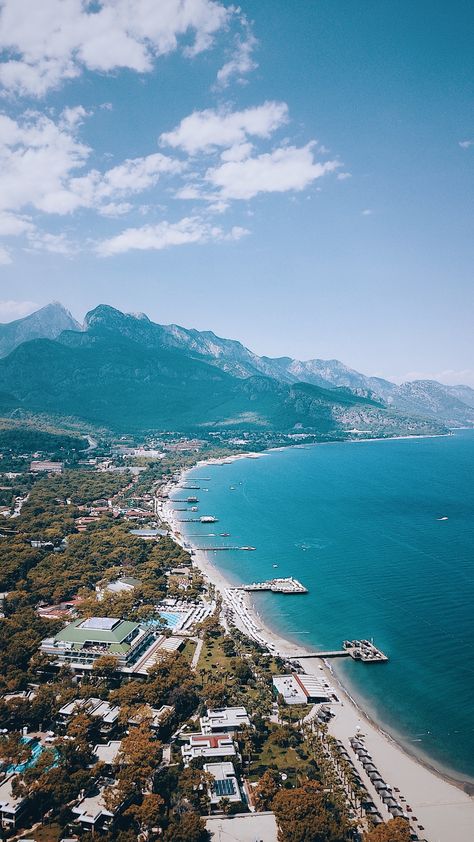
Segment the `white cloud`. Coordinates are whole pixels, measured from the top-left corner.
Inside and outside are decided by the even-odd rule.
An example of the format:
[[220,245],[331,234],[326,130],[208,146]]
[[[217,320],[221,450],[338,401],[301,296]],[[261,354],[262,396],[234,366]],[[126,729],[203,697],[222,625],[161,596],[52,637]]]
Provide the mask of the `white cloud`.
[[150,155],[134,159],[129,159],[103,173],[93,170],[82,177],[74,178],[69,181],[68,188],[69,197],[73,206],[95,207],[105,215],[119,215],[128,211],[132,206],[124,202],[116,203],[114,199],[139,193],[155,185],[162,174],[176,174],[184,168],[183,164],[159,153],[155,153]]
[[338,173],[337,178],[339,180],[346,180],[352,178],[352,177],[351,173],[347,172],[340,172],[342,173]]
[[267,101],[262,105],[239,111],[218,111],[211,109],[194,112],[183,119],[175,129],[160,136],[161,144],[182,149],[193,156],[198,152],[210,152],[220,147],[229,147],[247,142],[248,136],[267,138],[278,128],[288,121],[288,108],[286,103]]
[[[95,169],[78,176],[77,171],[83,170],[92,151],[77,138],[78,125],[86,114],[82,106],[64,110],[58,122],[35,112],[29,112],[17,121],[0,114],[0,234],[3,224],[17,229],[9,233],[20,233],[32,227],[26,219],[10,215],[28,207],[50,214],[68,215],[79,208],[92,208],[107,216],[121,215],[132,208],[126,199],[155,185],[163,174],[175,174],[183,170],[184,164],[159,153],[124,161],[102,173]],[[7,217],[1,215],[2,210],[11,214]]]
[[369,216],[373,214],[373,210],[369,208],[362,210],[362,212],[361,212],[363,216]]
[[467,149],[474,145],[474,140],[462,140],[464,141],[459,141],[459,146],[464,149]]
[[128,228],[116,236],[103,241],[97,245],[97,253],[104,257],[120,254],[133,250],[162,250],[169,247],[193,243],[203,243],[213,240],[236,240],[248,233],[247,229],[236,226],[227,233],[220,227],[211,225],[198,217],[186,217],[175,223],[164,221],[155,225],[146,225],[139,228]]
[[0,265],[7,265],[12,263],[12,259],[7,249],[6,249],[2,246],[0,246]]
[[253,150],[253,146],[250,142],[244,143],[236,144],[223,151],[220,156],[222,161],[240,161],[251,156]]
[[81,74],[84,69],[105,72],[126,68],[141,73],[150,71],[156,58],[177,50],[183,37],[194,39],[183,50],[184,55],[193,56],[211,46],[216,33],[224,27],[235,10],[215,0],[101,0],[91,3],[80,0],[3,0],[0,10],[0,48],[7,58],[0,68],[0,82],[9,92],[38,96]]
[[313,141],[302,148],[291,146],[278,148],[274,151],[239,161],[229,161],[219,166],[209,169],[206,174],[206,179],[213,187],[218,189],[223,199],[250,199],[262,192],[301,191],[315,180],[335,170],[341,164],[336,160],[320,162],[314,160],[313,152],[315,145]]
[[34,302],[26,300],[27,301],[11,300],[0,300],[0,322],[8,322],[28,315],[39,308],[40,305]]
[[18,236],[34,228],[33,224],[28,220],[30,219],[10,213],[0,213],[0,236]]
[[[76,138],[72,130],[56,123],[48,117],[38,114],[27,114],[17,122],[5,115],[0,115],[0,210],[17,211],[27,206],[32,206],[39,210],[55,210],[53,197],[64,190],[64,182],[75,170],[83,166],[90,153],[90,149]],[[70,210],[59,207],[58,212]]]
[[231,59],[222,66],[217,74],[217,85],[222,88],[227,87],[234,76],[238,81],[242,82],[245,75],[255,70],[258,66],[253,57],[253,53],[258,43],[257,40],[250,30],[248,24],[244,21],[244,36],[236,36],[236,44],[235,51]]
[[30,247],[36,251],[42,251],[65,256],[72,256],[78,252],[78,247],[70,241],[66,234],[53,234],[46,232],[35,231],[28,234],[28,240]]

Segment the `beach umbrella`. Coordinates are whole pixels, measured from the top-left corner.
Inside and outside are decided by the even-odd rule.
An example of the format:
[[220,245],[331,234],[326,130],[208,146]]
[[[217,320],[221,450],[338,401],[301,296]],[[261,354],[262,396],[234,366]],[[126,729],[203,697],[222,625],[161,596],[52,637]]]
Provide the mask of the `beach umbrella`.
[[393,797],[391,796],[386,797],[382,796],[382,799],[390,811],[395,807],[397,806],[397,803]]
[[381,779],[379,781],[375,782],[374,787],[375,785],[375,789],[380,793],[383,790],[388,791],[388,787],[386,783]]
[[394,807],[389,807],[389,810],[393,817],[403,817],[403,810],[398,806],[392,806]]
[[380,774],[376,771],[373,772],[369,772],[369,777],[372,782],[373,783],[382,781]]
[[364,767],[366,772],[375,771],[377,771],[375,765],[371,762],[367,761],[363,761],[362,764]]

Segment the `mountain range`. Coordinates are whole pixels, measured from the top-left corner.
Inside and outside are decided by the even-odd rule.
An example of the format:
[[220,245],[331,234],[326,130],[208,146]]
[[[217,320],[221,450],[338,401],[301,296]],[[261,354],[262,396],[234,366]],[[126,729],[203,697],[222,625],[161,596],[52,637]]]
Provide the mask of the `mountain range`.
[[88,313],[81,327],[59,303],[53,303],[25,318],[0,326],[0,409],[4,413],[21,408],[30,411],[69,415],[116,429],[131,430],[162,429],[185,430],[216,427],[292,430],[311,430],[329,437],[357,428],[378,435],[438,432],[445,426],[474,426],[474,390],[467,386],[448,386],[432,381],[413,381],[400,386],[384,379],[365,376],[336,360],[299,361],[288,357],[274,358],[257,356],[238,341],[220,338],[211,332],[153,323],[145,314],[127,314],[103,304]]

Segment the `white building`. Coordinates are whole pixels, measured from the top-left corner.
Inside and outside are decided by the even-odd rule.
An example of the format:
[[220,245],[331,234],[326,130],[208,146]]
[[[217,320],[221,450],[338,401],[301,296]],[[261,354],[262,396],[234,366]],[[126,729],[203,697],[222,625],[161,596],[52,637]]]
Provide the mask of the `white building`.
[[213,777],[213,782],[208,791],[209,798],[212,806],[217,807],[220,801],[224,798],[233,803],[240,802],[242,799],[234,767],[231,762],[223,762],[219,763],[204,764],[203,769]]
[[105,829],[110,828],[114,817],[120,810],[123,805],[121,805],[114,810],[109,810],[106,806],[106,790],[112,788],[116,785],[116,781],[111,779],[101,779],[89,794],[80,800],[78,804],[72,808],[72,812],[75,816],[74,821],[82,826],[83,829],[93,831],[98,828]]
[[200,718],[201,731],[206,734],[222,732],[232,732],[243,726],[250,726],[251,724],[245,707],[241,706],[237,706],[211,710],[207,709],[207,715]]
[[301,673],[292,673],[292,674],[276,676],[273,677],[273,685],[276,692],[282,696],[286,704],[292,705],[331,701],[334,690],[327,682],[323,674],[320,677]]
[[120,739],[115,741],[110,741],[105,744],[99,744],[94,747],[93,753],[97,760],[97,762],[101,762],[110,767],[114,766],[118,760],[121,748],[122,742]]
[[24,812],[27,805],[27,798],[15,797],[12,792],[12,784],[15,774],[10,774],[1,781],[0,786],[0,818],[2,828],[9,830],[14,830],[19,819]]
[[103,734],[108,733],[114,729],[118,723],[120,708],[117,706],[112,706],[106,701],[96,698],[89,698],[85,699],[79,698],[64,705],[58,712],[58,725],[67,726],[73,717],[79,713],[83,713],[100,720],[100,729]]
[[185,764],[196,758],[201,757],[212,759],[235,756],[237,755],[236,748],[232,736],[227,733],[217,734],[211,734],[195,733],[186,735],[187,741],[181,749]]

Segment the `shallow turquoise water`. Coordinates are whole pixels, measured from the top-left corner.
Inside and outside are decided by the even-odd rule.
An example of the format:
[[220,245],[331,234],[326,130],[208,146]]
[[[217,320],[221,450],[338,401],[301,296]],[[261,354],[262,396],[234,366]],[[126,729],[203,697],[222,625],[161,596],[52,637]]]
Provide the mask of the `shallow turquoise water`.
[[[343,680],[377,719],[412,750],[428,757],[439,767],[474,778],[474,664],[472,660],[474,637],[474,431],[461,431],[454,436],[441,438],[329,444],[284,450],[227,465],[199,467],[189,476],[210,477],[209,483],[199,482],[199,515],[212,514],[220,518],[217,525],[186,524],[185,530],[194,535],[216,533],[211,543],[256,546],[256,552],[218,552],[211,559],[237,583],[290,574],[300,579],[311,591],[307,596],[255,595],[255,605],[267,623],[299,644],[339,649],[344,638],[371,637],[391,657],[387,665],[362,665],[350,661],[334,662]],[[209,538],[192,538],[198,546],[209,546]]]

